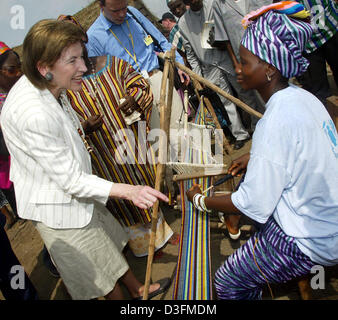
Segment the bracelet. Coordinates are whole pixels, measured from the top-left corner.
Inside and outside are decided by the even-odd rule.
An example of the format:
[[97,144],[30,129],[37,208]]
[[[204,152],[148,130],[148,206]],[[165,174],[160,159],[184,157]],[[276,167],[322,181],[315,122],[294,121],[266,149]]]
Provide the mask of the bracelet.
[[196,193],[193,198],[193,204],[196,209],[200,211],[203,211],[203,208],[200,206],[199,201],[202,196],[201,194]]
[[203,211],[210,213],[212,210],[208,209],[207,208],[205,204],[205,200],[206,196],[202,196],[200,200],[201,206],[203,209]]
[[207,198],[201,194],[198,194],[198,193],[193,196],[193,201],[192,201],[195,208],[200,211],[208,212],[208,213],[212,211],[212,210],[207,209],[204,199]]

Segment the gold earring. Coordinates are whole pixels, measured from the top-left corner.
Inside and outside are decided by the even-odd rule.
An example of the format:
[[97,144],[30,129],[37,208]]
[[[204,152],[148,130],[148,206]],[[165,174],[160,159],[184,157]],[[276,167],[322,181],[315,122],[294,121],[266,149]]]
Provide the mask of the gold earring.
[[266,73],[267,80],[270,82],[271,81],[271,77],[267,74]]

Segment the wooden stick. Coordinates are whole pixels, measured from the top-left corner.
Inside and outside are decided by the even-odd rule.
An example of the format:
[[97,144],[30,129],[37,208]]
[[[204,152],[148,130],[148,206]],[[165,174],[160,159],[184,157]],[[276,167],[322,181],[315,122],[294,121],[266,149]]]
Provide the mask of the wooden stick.
[[[200,76],[185,66],[177,62],[175,62],[176,67],[187,73],[190,77],[196,80],[210,88],[221,95],[228,99],[247,112],[259,118],[261,118],[263,115],[252,108],[240,100],[231,95],[218,87],[208,80]],[[159,57],[163,59],[164,57],[163,53],[159,53]]]
[[188,90],[184,90],[184,135],[186,135],[188,131],[188,113],[189,103]]
[[220,172],[215,173],[209,172],[204,172],[187,173],[176,175],[173,176],[173,181],[178,181],[191,179],[205,177],[210,176],[214,176],[219,175],[226,174],[228,169],[223,168]]
[[213,188],[214,188],[214,185],[211,185],[211,186],[203,191],[202,190],[202,194],[206,193],[208,191]]
[[[160,191],[162,183],[164,179],[166,161],[168,149],[167,147],[169,139],[170,120],[173,88],[173,72],[170,70],[173,66],[168,58],[165,58],[165,61],[161,85],[160,102],[160,129],[165,131],[166,136],[160,135],[159,144],[159,161],[157,165],[155,183],[155,189]],[[154,257],[156,233],[158,218],[159,201],[157,200],[153,207],[151,232],[148,251],[147,267],[146,271],[143,300],[147,300],[148,298],[153,258]],[[169,86],[167,104],[167,106],[165,101],[168,75],[169,75]],[[175,56],[175,49],[170,52],[171,58]]]

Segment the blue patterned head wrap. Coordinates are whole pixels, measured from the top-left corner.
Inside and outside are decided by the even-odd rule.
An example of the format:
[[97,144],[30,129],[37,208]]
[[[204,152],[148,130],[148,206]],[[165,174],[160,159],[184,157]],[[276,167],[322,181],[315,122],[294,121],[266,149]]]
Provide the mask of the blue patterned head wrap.
[[[264,61],[276,67],[285,78],[290,78],[301,74],[306,71],[309,63],[302,55],[305,45],[312,35],[313,30],[310,24],[304,21],[289,17],[289,13],[296,10],[302,13],[304,17],[308,15],[303,6],[296,2],[292,1],[286,1],[288,5],[287,12],[275,9],[277,4],[285,4],[282,2],[264,7],[248,15],[249,18],[244,18],[247,24],[247,28],[242,40],[241,44],[250,51]],[[248,21],[254,18],[254,21]]]

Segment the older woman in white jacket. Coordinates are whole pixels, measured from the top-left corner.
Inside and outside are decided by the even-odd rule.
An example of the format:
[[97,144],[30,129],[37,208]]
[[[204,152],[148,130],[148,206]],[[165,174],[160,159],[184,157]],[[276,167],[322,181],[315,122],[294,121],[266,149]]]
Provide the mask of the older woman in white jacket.
[[[121,252],[128,241],[127,236],[119,224],[105,208],[106,201],[112,197],[130,200],[136,205],[144,209],[153,205],[156,200],[168,201],[167,197],[160,192],[147,186],[136,186],[109,182],[92,174],[89,147],[85,140],[83,128],[68,101],[64,91],[81,89],[82,76],[87,70],[83,59],[82,40],[85,34],[77,26],[63,21],[43,20],[34,25],[25,38],[23,48],[23,67],[24,75],[10,91],[2,111],[1,124],[7,146],[12,157],[11,179],[14,183],[17,200],[19,216],[24,219],[32,220],[44,241],[69,292],[73,299],[90,299],[104,296],[108,299],[123,299],[122,290],[117,282],[119,278],[127,287],[132,298],[141,298],[143,291],[143,286],[134,276]],[[162,292],[167,283],[150,285],[149,298]]]

